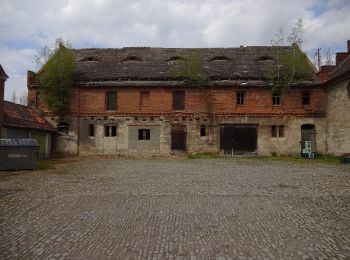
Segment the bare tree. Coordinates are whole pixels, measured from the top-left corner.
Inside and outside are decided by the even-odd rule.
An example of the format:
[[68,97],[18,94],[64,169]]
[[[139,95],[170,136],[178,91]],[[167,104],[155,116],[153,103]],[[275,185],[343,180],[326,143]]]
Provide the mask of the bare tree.
[[320,67],[324,65],[328,66],[331,65],[335,65],[335,51],[333,51],[329,46],[322,51],[321,50],[323,49],[319,48],[317,50],[313,58],[313,63],[318,70],[320,70]]
[[[285,88],[289,88],[290,85],[295,84],[299,80],[306,77],[310,73],[310,69],[307,64],[307,58],[304,52],[302,51],[301,46],[304,41],[303,38],[304,33],[303,28],[303,22],[301,18],[299,18],[295,25],[292,28],[290,33],[286,39],[283,27],[280,28],[274,38],[271,42],[275,63],[271,64],[267,64],[265,68],[266,72],[266,77],[270,80],[273,85],[273,89],[277,90]],[[285,48],[286,44],[291,47],[289,49]]]
[[15,90],[13,90],[11,97],[11,102],[16,103],[17,103],[17,95]]
[[19,104],[26,106],[28,105],[28,100],[27,93],[25,92],[23,92],[21,96],[20,96],[18,100],[19,102]]
[[324,56],[325,54],[325,65],[333,65],[335,64],[334,60],[335,54],[335,52],[328,46],[325,51]]

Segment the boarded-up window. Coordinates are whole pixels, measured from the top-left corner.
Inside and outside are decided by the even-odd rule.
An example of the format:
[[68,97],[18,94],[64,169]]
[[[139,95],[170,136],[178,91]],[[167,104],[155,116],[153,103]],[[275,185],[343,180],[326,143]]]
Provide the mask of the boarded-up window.
[[138,139],[141,140],[150,140],[150,129],[139,129],[138,132]]
[[117,92],[115,91],[108,91],[107,93],[106,91],[105,109],[108,111],[116,111],[117,109]]
[[245,100],[245,92],[241,91],[239,91],[238,93],[237,91],[236,98],[236,102],[238,106],[243,106],[245,101],[244,98]]
[[140,94],[140,108],[147,107],[149,107],[150,103],[150,91],[141,91]]
[[310,105],[311,103],[311,97],[310,92],[303,92],[302,95],[302,105]]
[[105,125],[104,128],[104,133],[106,137],[115,137],[117,134],[117,129],[116,125]]
[[91,137],[95,136],[95,126],[93,124],[89,124],[88,135]]
[[183,91],[174,91],[173,94],[173,110],[184,110],[185,106],[185,92]]

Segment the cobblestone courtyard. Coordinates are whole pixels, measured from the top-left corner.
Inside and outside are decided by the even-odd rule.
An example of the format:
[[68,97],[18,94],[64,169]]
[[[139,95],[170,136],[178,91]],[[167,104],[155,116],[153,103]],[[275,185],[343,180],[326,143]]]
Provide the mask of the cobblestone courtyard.
[[199,160],[165,159],[88,158],[81,161],[60,165],[54,170],[31,172],[22,172],[16,175],[0,176],[0,259],[350,259],[350,169],[316,164],[295,164],[256,159],[221,159]]

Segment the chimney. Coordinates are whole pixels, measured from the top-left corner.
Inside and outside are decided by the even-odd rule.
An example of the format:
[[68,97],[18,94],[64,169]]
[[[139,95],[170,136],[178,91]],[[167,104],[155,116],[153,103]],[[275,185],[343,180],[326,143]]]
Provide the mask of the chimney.
[[320,70],[317,74],[320,80],[323,81],[327,81],[332,73],[333,71],[336,67],[335,65],[324,65],[326,66],[321,66]]
[[[349,54],[349,52],[339,52],[337,53],[336,54],[336,66],[338,66],[342,61],[346,59],[346,58]],[[349,45],[349,42],[348,43]]]

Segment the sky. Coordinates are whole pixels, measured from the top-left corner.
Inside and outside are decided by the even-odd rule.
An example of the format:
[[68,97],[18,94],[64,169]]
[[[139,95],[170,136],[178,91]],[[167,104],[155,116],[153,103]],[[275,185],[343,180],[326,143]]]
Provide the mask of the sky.
[[317,48],[321,48],[321,52],[329,48],[335,52],[346,51],[346,42],[350,37],[350,0],[188,0],[29,0],[0,0],[0,62],[9,77],[5,86],[5,98],[11,101],[14,91],[18,97],[25,95],[27,90],[26,77],[27,70],[37,71],[38,67],[34,61],[37,54],[43,47],[52,45],[57,38],[61,37],[72,44],[73,48],[117,48],[137,46],[162,47],[230,47],[270,45],[278,30],[283,25],[286,35],[299,18],[303,18],[304,32],[302,48],[312,59]]

